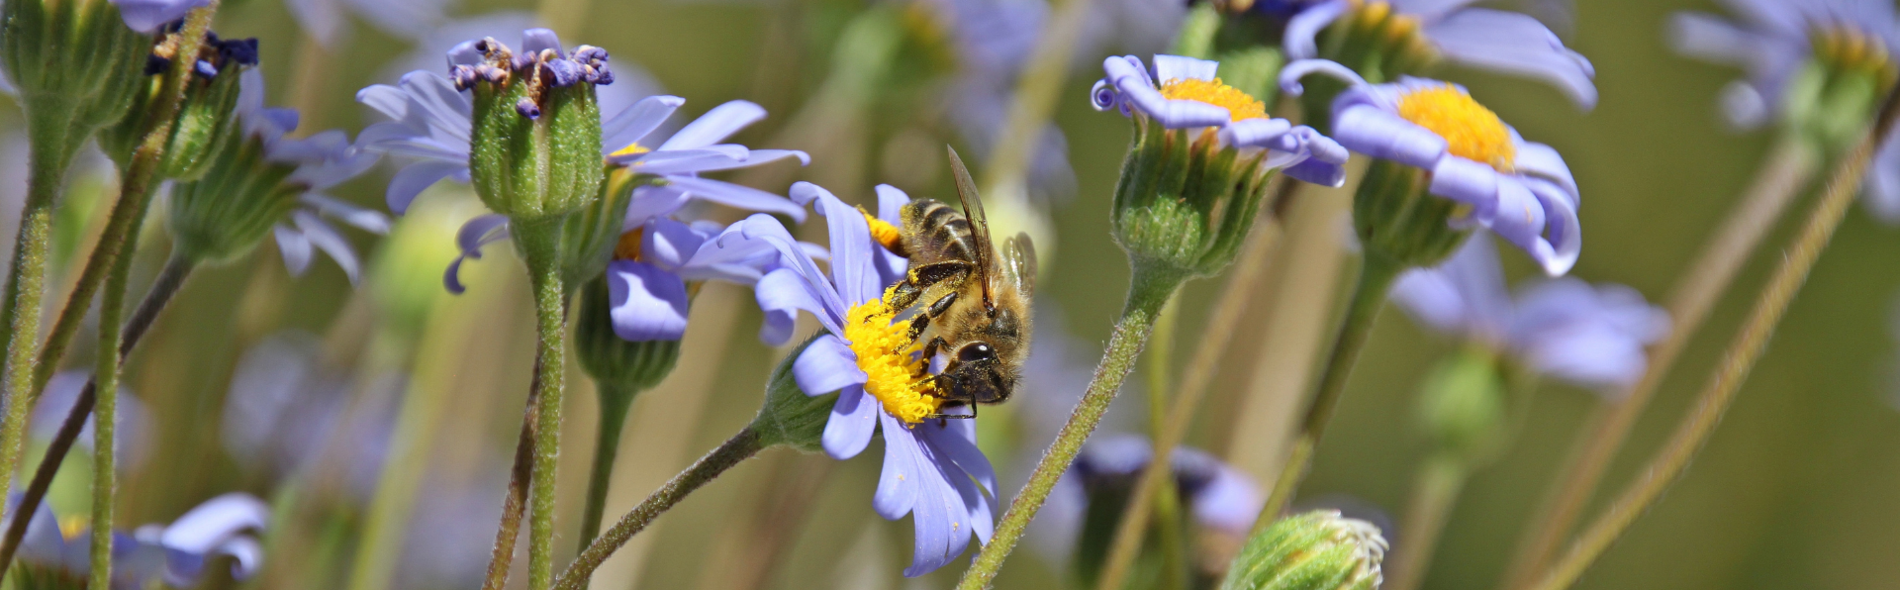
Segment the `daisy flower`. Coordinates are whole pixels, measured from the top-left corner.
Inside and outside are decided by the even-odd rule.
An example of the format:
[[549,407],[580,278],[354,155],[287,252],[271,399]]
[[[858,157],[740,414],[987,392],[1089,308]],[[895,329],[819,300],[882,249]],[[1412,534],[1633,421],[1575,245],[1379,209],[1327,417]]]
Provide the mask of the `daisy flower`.
[[[207,563],[220,556],[234,557],[231,573],[236,580],[246,580],[262,566],[262,546],[254,535],[264,529],[270,514],[269,505],[246,493],[229,493],[204,502],[167,525],[155,524],[143,526],[129,533],[115,533],[113,556],[113,590],[133,590],[161,585],[172,587],[194,587],[205,578]],[[62,521],[42,502],[30,520],[19,550],[20,571],[14,577],[52,582],[46,586],[25,585],[29,587],[83,587],[90,568],[90,531],[83,521]],[[17,495],[9,504],[9,512],[18,501]]]

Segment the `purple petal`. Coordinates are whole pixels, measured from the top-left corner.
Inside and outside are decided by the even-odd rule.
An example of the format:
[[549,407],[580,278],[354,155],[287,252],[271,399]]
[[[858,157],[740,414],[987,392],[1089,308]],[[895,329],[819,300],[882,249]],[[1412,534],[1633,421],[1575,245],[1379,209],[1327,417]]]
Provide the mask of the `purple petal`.
[[1447,156],[1428,167],[1432,172],[1428,191],[1432,194],[1475,206],[1475,216],[1486,220],[1497,210],[1500,179],[1501,175],[1489,165],[1454,156]]
[[993,469],[987,458],[976,446],[974,420],[944,420],[942,427],[932,423],[921,424],[915,429],[922,434],[922,439],[938,452],[940,458],[953,462],[956,466],[980,483],[984,489],[995,494],[996,477]]
[[458,230],[456,240],[459,249],[466,257],[480,259],[482,247],[507,236],[508,217],[495,214],[484,214],[471,219]]
[[1139,60],[1131,57],[1109,57],[1103,64],[1109,81],[1119,92],[1122,99],[1128,102],[1169,129],[1197,127],[1217,127],[1225,125],[1230,119],[1230,113],[1224,108],[1201,102],[1188,100],[1169,100],[1162,96],[1139,65]]
[[922,494],[920,490],[927,485],[925,466],[915,438],[909,434],[902,422],[879,410],[876,415],[884,430],[885,452],[879,482],[873,497],[873,505],[875,513],[888,520],[895,520],[914,509]]
[[272,227],[274,237],[287,270],[294,277],[301,276],[307,269],[312,256],[312,247],[301,231],[279,224]]
[[654,219],[670,215],[685,205],[690,199],[690,195],[684,190],[669,186],[649,186],[635,187],[620,231],[625,232],[643,226]]
[[800,181],[792,186],[793,201],[809,202],[815,199],[818,203],[818,211],[826,217],[830,236],[830,247],[833,257],[831,265],[833,281],[840,296],[852,306],[882,296],[883,286],[873,264],[873,246],[867,222],[855,208],[845,204],[828,191],[817,185]]
[[614,331],[621,339],[634,342],[651,341],[676,341],[683,337],[686,329],[689,309],[687,291],[681,277],[652,264],[623,260],[616,260],[610,263],[607,273],[611,309],[610,314]]
[[701,255],[712,257],[724,249],[741,251],[749,257],[754,246],[745,242],[754,240],[761,241],[778,250],[781,262],[799,278],[798,285],[808,293],[811,299],[821,304],[823,313],[817,313],[820,322],[835,333],[842,333],[840,326],[846,314],[845,304],[830,282],[803,248],[775,218],[761,214],[756,214],[734,224],[702,248]]
[[1288,20],[1283,36],[1287,57],[1293,60],[1301,60],[1315,58],[1318,53],[1315,40],[1318,33],[1327,27],[1350,7],[1348,0],[1328,0],[1306,8]]
[[1215,61],[1176,55],[1157,54],[1153,56],[1155,79],[1163,83],[1180,79],[1190,79],[1210,81],[1216,78],[1219,63]]
[[1217,134],[1222,143],[1232,146],[1245,148],[1262,147],[1274,147],[1279,139],[1288,134],[1294,126],[1285,119],[1270,118],[1266,119],[1249,119],[1232,123],[1224,127]]
[[391,212],[401,216],[419,193],[445,178],[458,175],[465,176],[468,172],[466,161],[462,162],[425,161],[416,162],[402,168],[391,180],[386,192],[386,202]]
[[741,129],[764,118],[767,114],[764,108],[752,102],[741,100],[733,100],[714,108],[680,130],[659,147],[655,151],[704,147],[720,142]]
[[557,55],[564,56],[560,41],[554,31],[544,28],[531,28],[522,32],[522,54],[527,55],[535,55],[547,50],[553,50]]
[[805,280],[796,271],[789,269],[777,269],[760,278],[754,289],[756,301],[764,313],[764,320],[758,337],[768,345],[779,346],[788,342],[796,329],[797,311],[807,311],[820,318],[827,318],[822,304],[810,294]]
[[1553,184],[1537,178],[1523,178],[1522,182],[1526,184],[1542,206],[1545,219],[1545,231],[1549,254],[1533,254],[1548,276],[1558,276],[1566,273],[1574,266],[1580,255],[1581,247],[1581,227],[1573,201],[1575,197],[1563,191]]
[[686,224],[667,218],[660,218],[646,224],[642,239],[641,259],[675,272],[689,260],[702,246],[709,236],[701,234]]
[[786,215],[801,223],[807,214],[804,209],[776,194],[727,182],[687,176],[669,176],[665,178],[671,187],[685,191],[693,197],[742,210]]
[[857,365],[856,356],[846,344],[836,336],[826,335],[814,340],[794,362],[793,368],[795,380],[803,391],[810,395],[821,395],[840,390],[851,385],[863,385],[869,378]]
[[271,512],[269,506],[250,494],[235,492],[213,498],[187,512],[165,528],[160,542],[168,548],[202,554],[210,551],[243,531],[264,529]]
[[1863,203],[1877,220],[1889,225],[1900,223],[1900,140],[1890,138],[1878,151],[1866,177],[1863,196]]
[[1462,64],[1540,79],[1554,84],[1585,110],[1593,109],[1597,100],[1597,91],[1592,81],[1594,69],[1584,56],[1564,47],[1561,41],[1540,22],[1525,14],[1486,9],[1472,8],[1456,12],[1437,23],[1428,26],[1425,32],[1449,58]]
[[388,217],[379,212],[364,208],[328,195],[317,193],[306,193],[298,197],[300,201],[320,213],[362,230],[385,236],[391,230],[391,223]]
[[839,397],[835,403],[821,438],[821,444],[829,456],[841,460],[854,457],[865,449],[876,430],[880,404],[877,400],[865,392],[861,384],[847,386],[839,391]]
[[878,218],[888,223],[897,224],[901,223],[900,215],[902,207],[910,202],[911,198],[902,190],[887,184],[881,184],[874,187],[878,200]]
[[1316,59],[1301,59],[1289,63],[1280,70],[1278,77],[1278,84],[1282,91],[1291,96],[1299,96],[1303,94],[1304,89],[1300,81],[1309,74],[1322,74],[1346,82],[1350,88],[1364,88],[1369,84],[1360,75],[1349,68],[1330,60]]
[[661,95],[647,97],[626,108],[602,124],[603,153],[609,153],[623,149],[643,139],[666,121],[685,101],[681,97]]
[[1445,139],[1437,134],[1401,118],[1397,114],[1366,104],[1355,104],[1342,110],[1335,110],[1332,138],[1347,149],[1376,158],[1392,160],[1413,167],[1429,169],[1445,155],[1448,145]]
[[1344,166],[1310,158],[1283,169],[1283,173],[1292,178],[1317,185],[1338,188],[1344,185],[1346,174]]
[[353,249],[337,230],[313,213],[306,211],[297,211],[292,214],[293,221],[309,242],[326,253],[342,268],[352,285],[358,284],[360,279],[360,266]]
[[209,0],[118,0],[114,2],[120,10],[123,21],[130,28],[141,33],[151,33],[167,23],[183,18],[191,9],[207,5]]

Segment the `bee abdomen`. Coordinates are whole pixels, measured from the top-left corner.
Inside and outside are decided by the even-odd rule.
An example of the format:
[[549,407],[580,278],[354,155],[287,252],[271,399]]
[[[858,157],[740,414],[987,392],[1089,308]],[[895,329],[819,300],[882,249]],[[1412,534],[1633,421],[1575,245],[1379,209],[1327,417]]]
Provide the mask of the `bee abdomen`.
[[920,199],[907,204],[901,214],[908,231],[913,265],[944,260],[975,260],[974,242],[971,225],[963,214],[953,207],[939,201],[928,199]]

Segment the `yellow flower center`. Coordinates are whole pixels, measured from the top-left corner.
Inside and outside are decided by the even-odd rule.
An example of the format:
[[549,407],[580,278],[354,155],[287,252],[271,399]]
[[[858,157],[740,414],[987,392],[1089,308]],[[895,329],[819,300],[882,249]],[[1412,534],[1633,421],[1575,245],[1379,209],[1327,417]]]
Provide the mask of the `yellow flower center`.
[[72,515],[59,520],[59,527],[61,536],[66,539],[72,539],[76,537],[81,533],[89,531],[90,525],[90,520],[88,516]]
[[635,155],[647,153],[651,151],[651,149],[641,145],[637,142],[633,142],[622,148],[611,153],[610,157]]
[[1406,94],[1399,100],[1398,111],[1402,118],[1438,134],[1448,142],[1450,154],[1487,164],[1502,172],[1509,172],[1514,169],[1515,149],[1509,130],[1493,112],[1478,103],[1462,90],[1449,85],[1419,89]]
[[613,250],[613,259],[618,260],[638,261],[641,255],[643,238],[643,226],[621,234]]
[[1837,70],[1872,74],[1883,88],[1892,84],[1900,68],[1893,60],[1888,48],[1880,38],[1868,34],[1861,29],[1849,25],[1817,28],[1810,36],[1814,54],[1821,62]]
[[[908,424],[915,424],[938,413],[943,401],[934,395],[935,382],[927,373],[927,359],[921,358],[920,347],[908,335],[908,322],[895,322],[896,310],[891,310],[882,298],[866,302],[848,309],[844,336],[855,356],[858,367],[867,374],[866,391],[882,404],[886,412]],[[892,295],[888,289],[885,298]]]
[[1236,121],[1267,117],[1264,103],[1242,91],[1224,84],[1218,77],[1211,81],[1186,78],[1168,80],[1162,84],[1160,91],[1164,98],[1178,100],[1192,100],[1225,108],[1230,112],[1231,120]]

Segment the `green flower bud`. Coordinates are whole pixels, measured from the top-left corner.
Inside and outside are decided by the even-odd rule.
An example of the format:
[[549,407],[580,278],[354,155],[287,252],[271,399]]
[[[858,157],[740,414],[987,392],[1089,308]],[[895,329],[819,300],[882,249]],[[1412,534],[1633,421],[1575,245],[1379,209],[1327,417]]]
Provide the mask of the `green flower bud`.
[[[258,64],[257,39],[222,40],[208,31],[186,85],[183,101],[179,103],[156,173],[159,179],[194,180],[203,175],[215,151],[241,131],[238,125],[232,124],[243,75]],[[144,77],[131,108],[122,119],[101,131],[98,138],[102,149],[121,169],[128,168],[134,151],[159,124],[159,107],[171,64],[182,31],[174,28],[163,33],[148,61]]]
[[767,384],[764,405],[749,427],[760,435],[762,447],[786,446],[808,453],[823,452],[822,436],[838,396],[837,392],[816,396],[807,395],[797,384],[792,369],[796,360],[816,337],[788,353],[774,370]]
[[1353,218],[1355,229],[1367,256],[1380,256],[1403,267],[1432,267],[1450,257],[1473,231],[1452,221],[1467,218],[1469,206],[1450,199],[1427,194],[1430,183],[1429,171],[1382,159],[1376,159],[1371,162],[1355,195]]
[[1233,562],[1221,586],[1222,590],[1375,590],[1382,583],[1381,564],[1388,545],[1375,525],[1362,521],[1344,518],[1336,511],[1314,511],[1281,519],[1251,538]]
[[1483,348],[1470,347],[1440,363],[1426,379],[1420,393],[1419,424],[1433,439],[1434,448],[1470,462],[1494,450],[1500,442],[1504,420],[1504,390],[1499,374],[1495,354]]
[[492,37],[469,45],[468,51],[457,49],[456,58],[476,63],[457,63],[452,74],[459,88],[473,91],[473,111],[470,165],[473,184],[486,206],[522,226],[537,221],[552,220],[581,209],[598,199],[603,176],[600,116],[595,98],[595,84],[611,84],[612,76],[606,69],[607,52],[596,47],[580,46],[570,55],[562,52],[551,30],[533,29],[524,34],[525,52],[519,55]]
[[599,383],[602,395],[614,394],[630,397],[658,385],[674,368],[679,357],[680,342],[676,340],[660,340],[633,342],[622,339],[614,332],[606,276],[600,275],[583,287],[576,321],[574,345],[581,367]]
[[600,188],[601,194],[584,208],[564,220],[561,235],[561,242],[564,280],[570,290],[586,284],[606,271],[613,252],[622,237],[622,226],[633,189],[641,184],[651,181],[653,177],[643,177],[621,166],[608,166],[606,177]]
[[1134,140],[1125,159],[1110,220],[1115,241],[1128,253],[1136,267],[1187,277],[1215,275],[1231,262],[1254,221],[1275,169],[1264,165],[1267,150],[1251,150],[1248,154],[1233,146],[1222,146],[1217,134],[1205,128],[1167,129],[1154,119],[1134,117]]
[[1855,27],[1822,27],[1809,36],[1813,46],[1810,60],[1794,73],[1782,98],[1783,124],[1831,152],[1846,150],[1860,140],[1873,115],[1879,99],[1891,89],[1900,73],[1900,62],[1896,62],[1882,41],[1869,37]]
[[152,45],[152,36],[128,29],[117,6],[107,0],[16,0],[0,3],[0,64],[17,90],[35,141],[52,141],[69,157],[99,128],[119,120],[130,106],[143,78],[141,73]]

